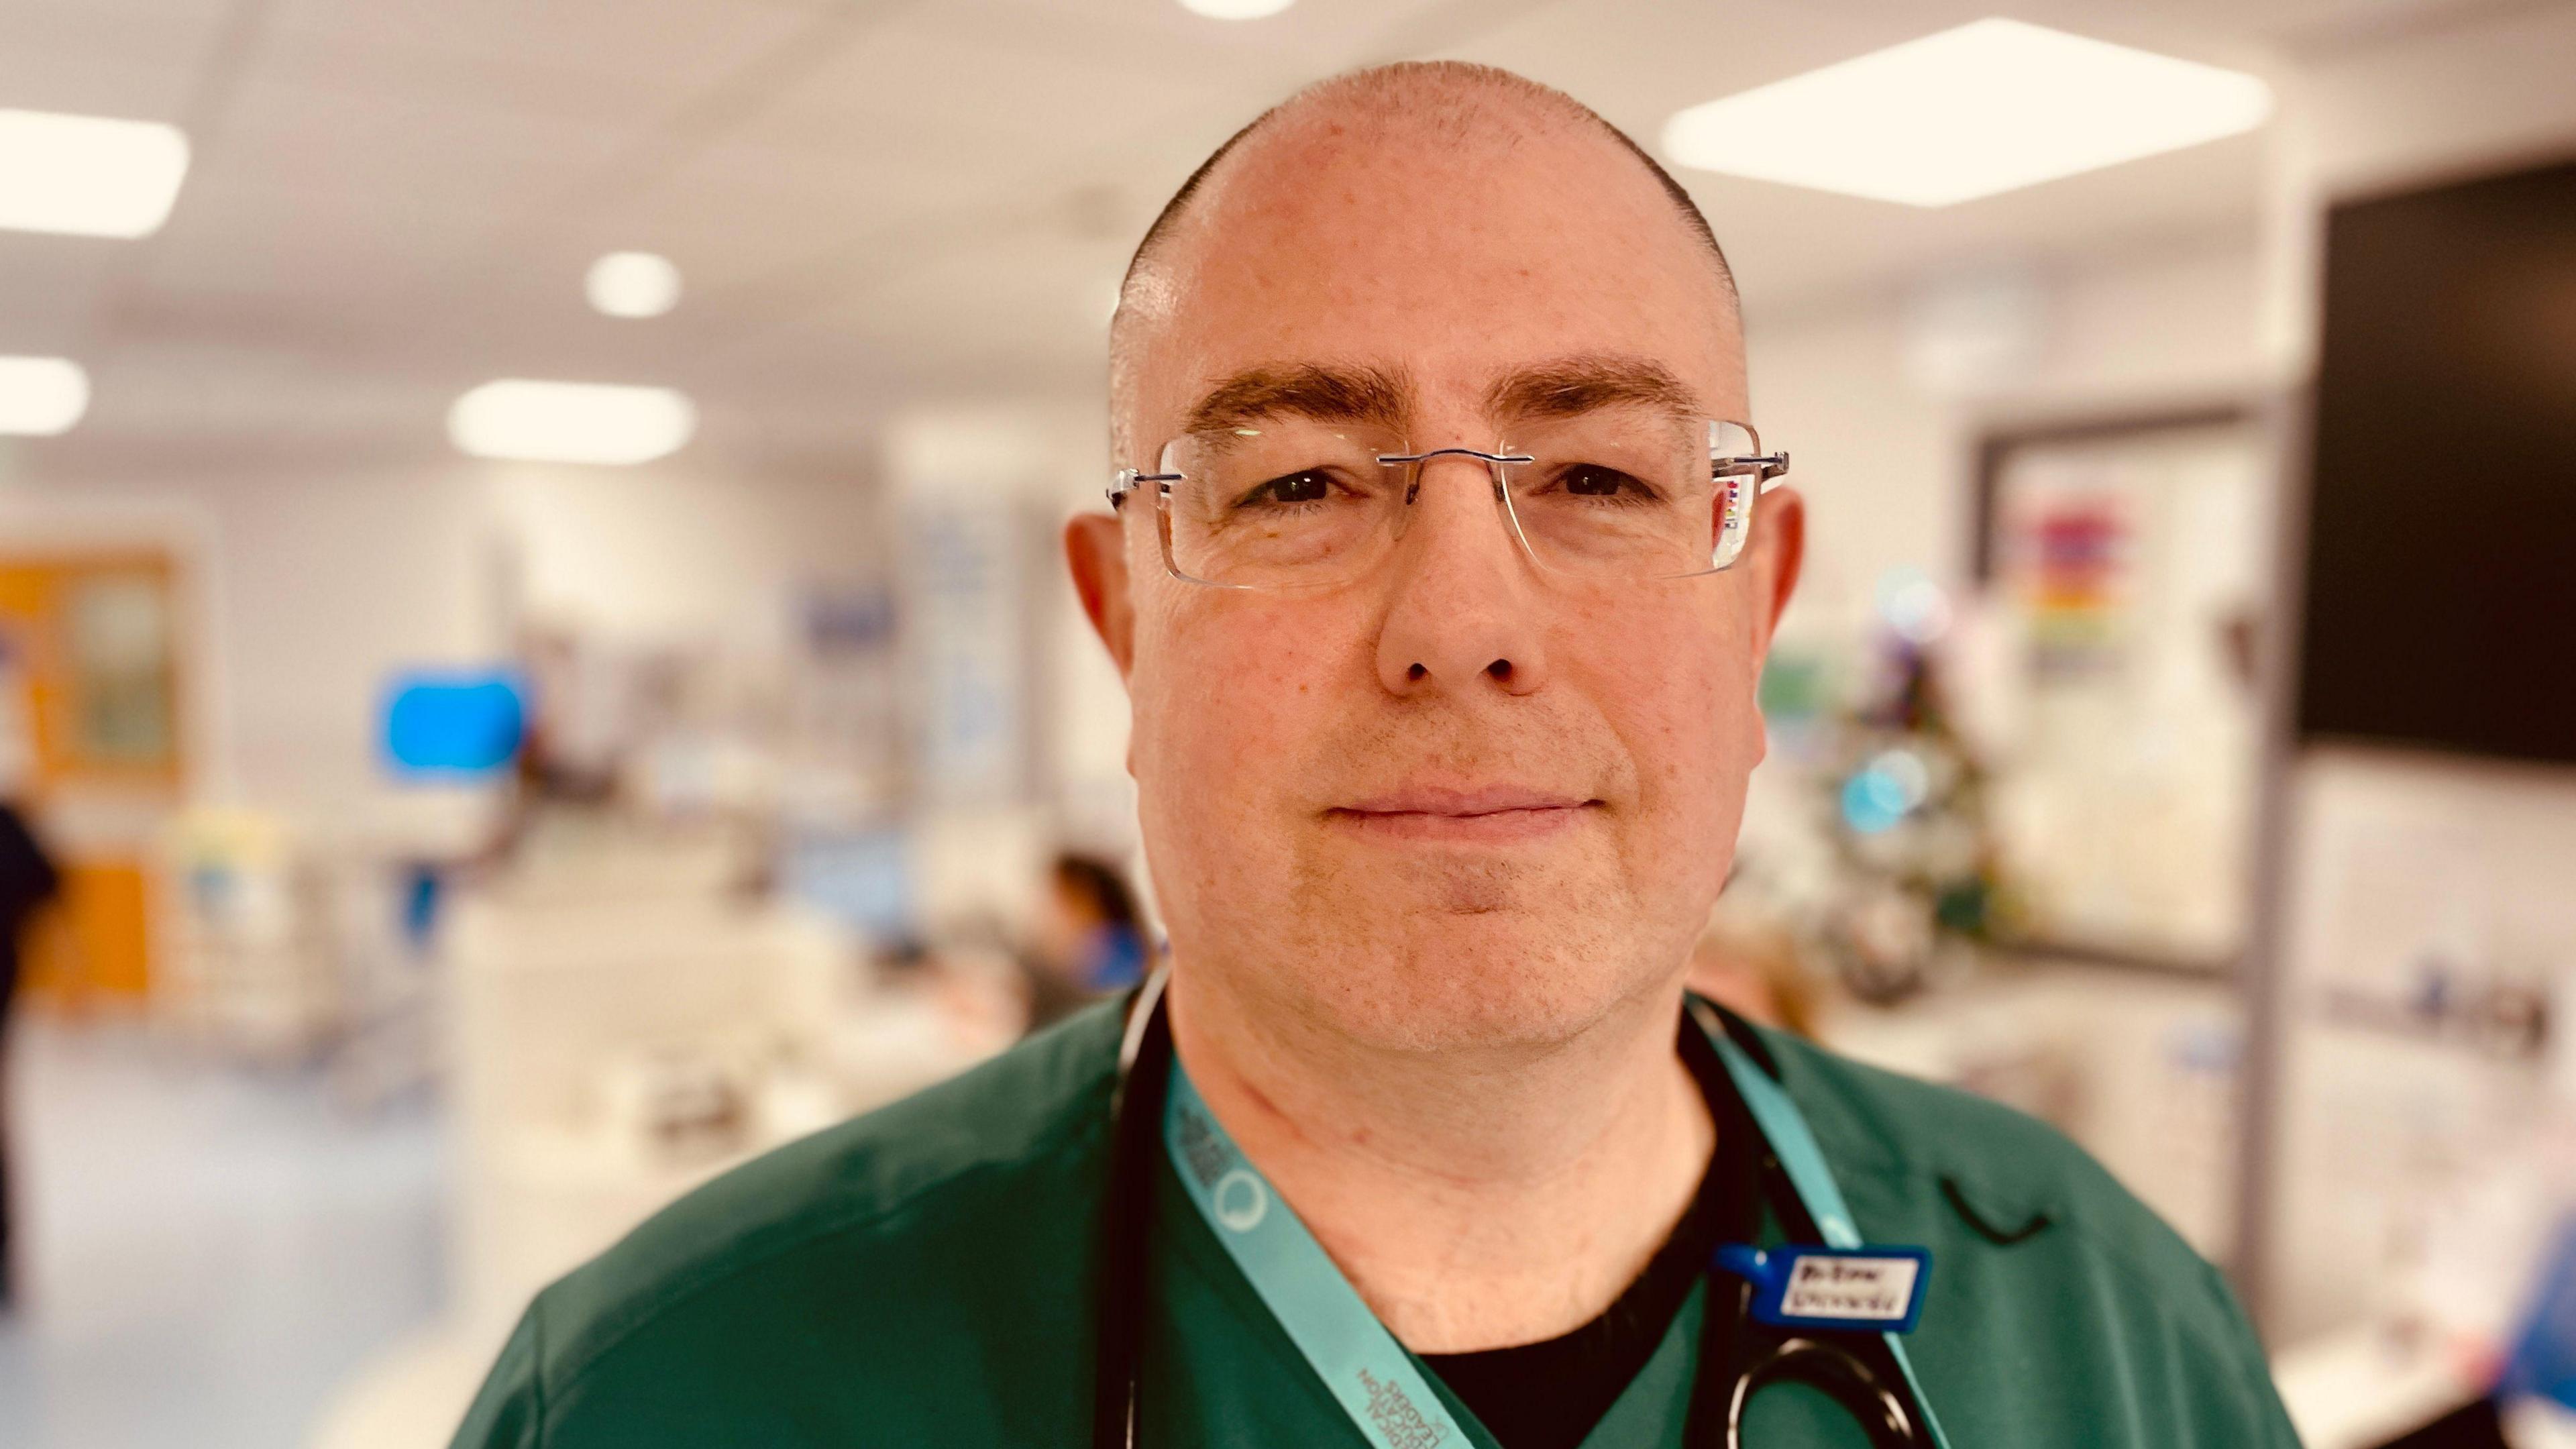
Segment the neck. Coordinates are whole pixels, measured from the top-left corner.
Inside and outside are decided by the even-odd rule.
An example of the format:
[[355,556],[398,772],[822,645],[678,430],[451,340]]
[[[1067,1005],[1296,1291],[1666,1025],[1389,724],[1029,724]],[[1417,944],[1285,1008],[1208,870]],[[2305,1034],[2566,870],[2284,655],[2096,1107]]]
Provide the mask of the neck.
[[1575,1329],[1599,1314],[1635,1279],[1687,1209],[1713,1149],[1715,1129],[1700,1091],[1676,1052],[1680,986],[1624,1006],[1570,1041],[1477,1054],[1381,1050],[1309,1023],[1266,1020],[1181,967],[1168,990],[1175,1048],[1199,1093],[1390,1331],[1418,1353],[1461,1352],[1540,1341]]

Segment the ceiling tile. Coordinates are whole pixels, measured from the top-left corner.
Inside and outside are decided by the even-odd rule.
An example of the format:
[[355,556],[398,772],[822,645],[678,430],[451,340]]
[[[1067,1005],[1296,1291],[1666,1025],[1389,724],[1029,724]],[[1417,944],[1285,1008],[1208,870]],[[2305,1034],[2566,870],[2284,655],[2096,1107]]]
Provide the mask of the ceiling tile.
[[98,239],[0,232],[0,313],[0,354],[78,354],[89,341],[90,314],[101,291],[114,277],[126,253],[123,243]]
[[209,36],[202,28],[183,25],[164,30],[47,9],[24,24],[0,18],[0,106],[80,114],[178,122],[186,119]]
[[796,37],[834,7],[824,0],[275,0],[269,27],[282,43],[327,45],[484,63],[497,69],[528,68],[648,81],[675,97],[724,77]]
[[0,34],[9,38],[0,53],[22,54],[36,52],[56,58],[85,52],[142,64],[195,64],[235,15],[235,0],[0,0]]
[[412,215],[442,207],[514,206],[539,200],[595,173],[617,156],[632,134],[631,128],[479,105],[445,104],[425,96],[264,79],[241,89],[224,123],[220,146],[208,162],[207,173],[266,187],[317,189]]
[[963,6],[1013,11],[1012,31],[1044,36],[1088,33],[1129,59],[1140,84],[1182,66],[1232,68],[1242,79],[1264,81],[1243,98],[1257,107],[1276,99],[1296,84],[1359,64],[1415,57],[1457,45],[1532,10],[1565,5],[1564,0],[1301,0],[1285,11],[1253,21],[1227,21],[1194,14],[1172,0],[963,0]]
[[767,273],[903,223],[926,212],[959,205],[983,193],[989,182],[968,167],[943,166],[904,147],[852,145],[838,154],[727,142],[698,149],[685,163],[655,179],[643,194],[581,230],[602,246],[632,245],[664,250],[680,261],[694,286],[716,291],[756,283]]
[[192,182],[161,236],[153,242],[142,275],[155,288],[177,292],[330,296],[371,290],[399,294],[473,259],[509,214],[489,205],[388,202],[386,189],[284,183],[253,168],[235,166]]
[[964,34],[934,11],[868,28],[743,127],[738,136],[748,142],[845,154],[853,147],[900,147],[933,159],[972,153],[997,177],[1037,157],[1115,141],[1202,106],[1224,103],[1229,93],[1222,77],[1207,71],[1143,74],[1101,51],[1067,55]]

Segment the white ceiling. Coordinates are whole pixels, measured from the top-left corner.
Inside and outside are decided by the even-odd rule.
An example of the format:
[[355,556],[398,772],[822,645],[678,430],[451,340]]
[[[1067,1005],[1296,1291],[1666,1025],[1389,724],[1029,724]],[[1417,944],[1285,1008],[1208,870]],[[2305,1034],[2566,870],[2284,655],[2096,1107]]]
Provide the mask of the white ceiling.
[[[1196,161],[1256,111],[1304,81],[1354,64],[1423,54],[1485,59],[1565,87],[1650,144],[1673,109],[1989,13],[1960,0],[1304,0],[1277,18],[1238,25],[1195,17],[1168,0],[0,0],[0,105],[169,120],[189,130],[197,159],[166,229],[139,243],[0,234],[0,352],[70,354],[92,369],[97,401],[79,431],[26,449],[21,467],[42,473],[180,471],[297,454],[344,461],[437,453],[447,400],[496,374],[668,382],[699,395],[713,436],[754,452],[773,436],[827,451],[903,401],[973,392],[1080,394],[1096,388],[1109,292],[1136,234]],[[2260,140],[2247,137],[1937,212],[1701,175],[1685,175],[1724,239],[1759,319],[2000,255],[2042,260],[2247,232],[2255,210]],[[2020,18],[2223,63],[2262,67],[2280,52],[2492,0],[2060,0],[2012,7]],[[667,252],[689,279],[677,313],[642,323],[592,315],[579,287],[587,262],[611,248]]]

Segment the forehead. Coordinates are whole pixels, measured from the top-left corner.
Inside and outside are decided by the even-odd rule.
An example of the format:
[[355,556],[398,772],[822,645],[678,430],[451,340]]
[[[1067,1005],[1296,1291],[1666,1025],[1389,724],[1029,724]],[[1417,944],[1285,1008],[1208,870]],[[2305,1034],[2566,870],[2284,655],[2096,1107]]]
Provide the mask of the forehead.
[[1714,260],[1649,172],[1611,138],[1578,126],[1496,119],[1438,126],[1306,118],[1255,134],[1228,156],[1142,269],[1135,289],[1128,427],[1143,438],[1167,433],[1209,387],[1248,368],[1335,362],[1392,368],[1409,380],[1427,412],[1473,408],[1501,375],[1575,353],[1630,357],[1661,364],[1718,416],[1742,414],[1741,335]]

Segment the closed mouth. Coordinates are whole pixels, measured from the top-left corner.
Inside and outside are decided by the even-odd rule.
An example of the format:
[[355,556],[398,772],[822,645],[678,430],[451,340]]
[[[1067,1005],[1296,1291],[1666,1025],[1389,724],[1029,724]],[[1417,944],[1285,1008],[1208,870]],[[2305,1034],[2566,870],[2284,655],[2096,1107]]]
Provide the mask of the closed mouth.
[[1565,793],[1508,786],[1461,789],[1413,788],[1377,796],[1325,811],[1326,820],[1364,834],[1433,841],[1450,840],[1473,843],[1499,843],[1545,835],[1570,826],[1603,801]]

